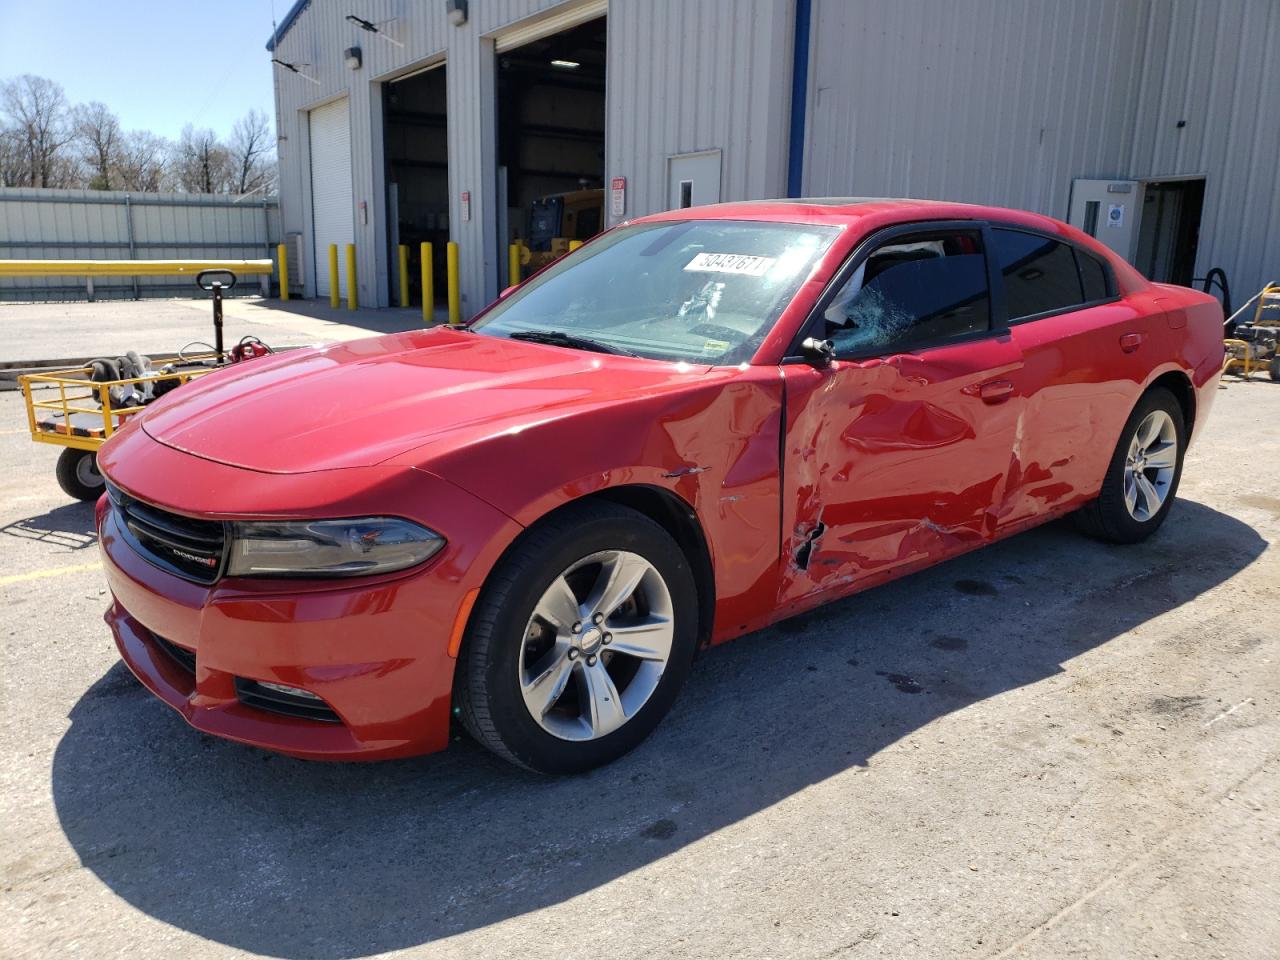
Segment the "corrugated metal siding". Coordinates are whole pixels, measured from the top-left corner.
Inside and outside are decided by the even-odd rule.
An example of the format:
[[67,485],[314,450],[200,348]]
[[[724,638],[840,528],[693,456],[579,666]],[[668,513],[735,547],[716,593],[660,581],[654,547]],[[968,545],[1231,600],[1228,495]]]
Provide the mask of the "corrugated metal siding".
[[[388,305],[385,190],[381,136],[381,82],[443,58],[447,71],[450,159],[451,233],[460,246],[464,312],[475,312],[497,293],[496,229],[489,205],[493,204],[493,42],[487,38],[505,27],[560,6],[555,0],[487,0],[470,3],[470,21],[460,28],[448,24],[443,2],[426,5],[406,0],[372,0],[362,5],[358,15],[379,24],[405,47],[398,47],[344,20],[351,6],[334,0],[314,0],[277,44],[275,57],[301,66],[319,85],[276,67],[281,195],[286,228],[311,234],[305,111],[345,92],[350,96],[353,186],[360,301]],[[343,64],[342,51],[356,45],[363,51],[363,68],[354,72]],[[464,190],[471,192],[471,220],[463,222],[460,196]],[[308,262],[308,292],[314,296],[315,264]],[[366,203],[365,215],[359,214],[359,203]]]
[[1280,5],[1271,0],[1005,0],[903,0],[890,4],[861,0],[815,0],[804,193],[933,197],[1014,206],[1065,218],[1074,178],[1135,178],[1204,174],[1208,179],[1196,275],[1215,265],[1226,268],[1239,301],[1280,269],[1280,183],[1276,178],[1280,125],[1262,116],[1280,88]]
[[[1137,177],[1205,174],[1206,190],[1195,275],[1200,276],[1216,265],[1225,268],[1238,305],[1269,281],[1280,280],[1280,4],[1272,0],[1162,0],[1148,6],[1149,49],[1163,54],[1154,58],[1137,106],[1136,133],[1127,168]],[[1179,120],[1188,121],[1183,129],[1176,127]]]
[[[320,85],[277,69],[282,203],[287,230],[310,232],[305,111],[346,91],[351,97],[353,204],[367,203],[367,221],[356,215],[361,302],[388,303],[379,82],[434,59],[445,59],[447,70],[452,238],[460,244],[464,312],[474,313],[496,294],[498,279],[495,196],[494,42],[497,35],[572,5],[548,0],[486,0],[470,3],[470,21],[460,28],[448,25],[443,2],[427,6],[384,0],[367,3],[359,15],[376,22],[395,20],[386,29],[406,46],[401,49],[344,21],[350,7],[332,0],[313,0],[277,45],[276,57],[302,66]],[[793,0],[610,0],[605,177],[628,177],[628,217],[664,209],[667,156],[715,147],[724,149],[722,195],[726,200],[780,195],[784,189]],[[342,64],[342,50],[354,44],[363,48],[364,68],[353,72]],[[471,193],[471,220],[462,221],[461,192]]]
[[[283,237],[276,201],[215,195],[163,194],[131,194],[109,191],[0,188],[0,259],[129,259],[131,218],[134,256],[139,259],[244,259],[274,256],[274,245]],[[14,278],[0,278],[0,298],[84,299],[85,285],[76,278]],[[140,293],[181,295],[190,285],[190,279],[151,277],[138,280]],[[134,282],[128,278],[96,278],[95,295],[102,298],[134,294]],[[252,279],[246,284],[256,291],[257,283]]]
[[784,195],[790,98],[791,35],[794,24],[793,0],[611,0],[608,30],[608,67],[606,155],[608,177],[627,177],[627,217],[660,211],[667,207],[667,158],[672,155],[717,148],[723,149],[721,195],[724,200],[757,199]]

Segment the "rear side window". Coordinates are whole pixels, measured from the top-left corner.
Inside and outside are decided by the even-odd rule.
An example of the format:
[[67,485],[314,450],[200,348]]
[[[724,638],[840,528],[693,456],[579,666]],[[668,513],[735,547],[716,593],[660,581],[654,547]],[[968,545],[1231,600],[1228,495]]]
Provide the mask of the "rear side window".
[[1107,299],[1109,295],[1108,282],[1106,269],[1098,259],[1077,249],[1076,252],[1080,273],[1084,288],[1084,298],[1086,302],[1092,302]]
[[995,256],[1003,275],[1008,319],[1012,321],[1078,305],[1085,301],[1072,247],[1035,234],[997,228],[992,230]]
[[921,234],[898,238],[877,248],[844,284],[824,313],[825,337],[833,341],[838,356],[881,353],[900,345],[939,342],[990,329],[990,304],[985,260],[980,232],[956,231]]

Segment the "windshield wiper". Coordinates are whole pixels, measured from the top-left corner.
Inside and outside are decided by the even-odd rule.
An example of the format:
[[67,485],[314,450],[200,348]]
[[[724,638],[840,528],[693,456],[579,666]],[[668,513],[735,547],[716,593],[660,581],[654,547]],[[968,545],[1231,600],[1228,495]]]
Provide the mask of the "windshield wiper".
[[528,330],[512,332],[508,335],[509,339],[573,348],[608,354],[635,357],[639,355],[608,343],[558,330]]

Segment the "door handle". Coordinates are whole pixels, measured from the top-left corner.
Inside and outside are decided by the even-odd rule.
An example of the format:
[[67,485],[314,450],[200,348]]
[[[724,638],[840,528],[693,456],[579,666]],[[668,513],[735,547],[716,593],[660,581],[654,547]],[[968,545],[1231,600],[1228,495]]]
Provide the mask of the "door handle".
[[1127,333],[1120,337],[1119,342],[1122,352],[1131,353],[1138,349],[1144,338],[1142,333]]
[[976,394],[986,403],[993,404],[1003,402],[1011,396],[1014,390],[1014,385],[1010,380],[998,379],[985,382],[977,386]]

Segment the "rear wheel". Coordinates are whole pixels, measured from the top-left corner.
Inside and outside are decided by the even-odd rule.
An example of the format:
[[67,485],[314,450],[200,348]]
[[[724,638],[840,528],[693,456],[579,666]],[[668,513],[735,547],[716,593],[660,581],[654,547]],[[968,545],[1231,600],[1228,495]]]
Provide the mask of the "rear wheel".
[[1145,539],[1160,527],[1172,506],[1180,478],[1186,444],[1186,428],[1182,408],[1171,392],[1158,387],[1150,390],[1142,397],[1126,423],[1111,461],[1098,498],[1080,510],[1077,515],[1083,529],[1092,536],[1115,543],[1135,543]]
[[1270,360],[1268,368],[1271,381],[1280,382],[1280,353]]
[[460,658],[455,700],[462,722],[477,740],[504,758],[546,774],[579,772],[610,762],[636,746],[665,715],[689,672],[698,634],[696,589],[691,569],[681,549],[662,528],[638,512],[612,504],[598,503],[572,508],[534,528],[492,574],[479,599]]
[[65,448],[60,454],[56,468],[56,478],[61,489],[69,496],[84,501],[94,501],[105,491],[105,482],[97,467],[95,452],[71,448]]

